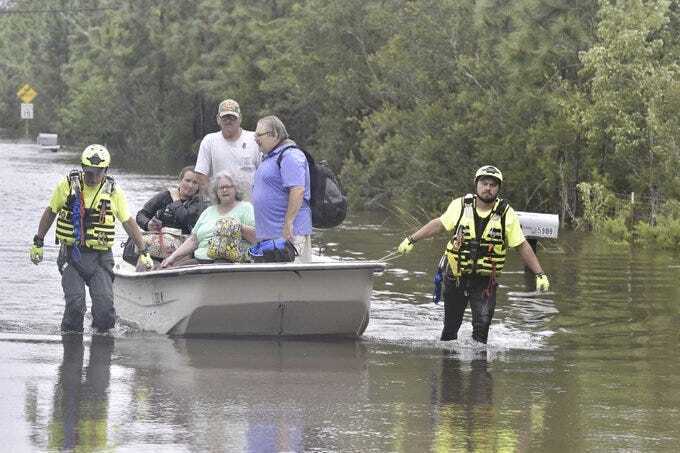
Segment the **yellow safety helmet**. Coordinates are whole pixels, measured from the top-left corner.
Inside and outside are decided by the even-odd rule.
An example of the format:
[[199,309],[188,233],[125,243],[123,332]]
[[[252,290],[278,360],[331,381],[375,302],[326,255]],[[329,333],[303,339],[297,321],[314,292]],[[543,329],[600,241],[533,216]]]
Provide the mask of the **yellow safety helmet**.
[[502,173],[499,169],[494,166],[490,165],[486,165],[478,169],[475,175],[475,185],[479,179],[486,176],[494,178],[498,181],[499,185],[502,183],[503,179]]
[[81,163],[83,166],[99,168],[108,168],[110,164],[110,155],[107,149],[103,145],[93,144],[86,147],[81,156]]

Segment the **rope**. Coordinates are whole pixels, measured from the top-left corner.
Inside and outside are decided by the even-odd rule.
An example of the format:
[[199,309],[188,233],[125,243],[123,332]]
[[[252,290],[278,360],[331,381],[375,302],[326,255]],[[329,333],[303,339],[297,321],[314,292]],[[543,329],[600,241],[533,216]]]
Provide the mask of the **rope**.
[[380,258],[378,258],[378,261],[381,261],[388,262],[397,258],[401,257],[401,253],[395,250],[392,250],[384,256]]
[[482,295],[485,299],[485,300],[489,301],[493,293],[496,283],[496,263],[492,261],[492,270],[487,287],[482,291]]

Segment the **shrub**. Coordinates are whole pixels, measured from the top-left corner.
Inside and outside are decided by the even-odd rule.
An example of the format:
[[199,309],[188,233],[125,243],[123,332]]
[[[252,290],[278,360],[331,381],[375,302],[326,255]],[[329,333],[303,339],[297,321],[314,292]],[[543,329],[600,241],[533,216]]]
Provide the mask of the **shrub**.
[[613,218],[604,218],[601,222],[598,234],[602,236],[611,244],[629,244],[632,236],[626,224],[624,216],[618,216]]

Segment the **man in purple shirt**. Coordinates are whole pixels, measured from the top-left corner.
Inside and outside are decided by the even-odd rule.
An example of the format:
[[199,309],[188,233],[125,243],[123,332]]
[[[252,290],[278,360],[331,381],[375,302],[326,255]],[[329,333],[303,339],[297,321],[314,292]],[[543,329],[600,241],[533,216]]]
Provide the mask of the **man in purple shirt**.
[[310,203],[311,196],[309,167],[305,155],[288,136],[285,126],[277,116],[267,116],[258,121],[255,133],[255,140],[263,154],[263,161],[255,172],[252,193],[252,202],[254,206],[256,235],[258,241],[270,239],[284,238],[293,242],[299,254],[296,261],[311,262],[311,241],[312,225]]

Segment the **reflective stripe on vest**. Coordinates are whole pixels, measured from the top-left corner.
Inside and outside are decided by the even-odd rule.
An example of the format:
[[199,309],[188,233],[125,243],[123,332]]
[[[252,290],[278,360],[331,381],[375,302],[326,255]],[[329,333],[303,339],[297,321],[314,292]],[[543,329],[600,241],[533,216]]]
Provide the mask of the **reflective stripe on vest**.
[[[111,194],[114,189],[114,185],[113,178],[107,176],[103,182],[103,186],[96,198],[97,204],[85,210],[86,214],[84,218],[85,232],[85,247],[97,250],[107,251],[111,249],[114,243],[115,231],[115,218],[111,206]],[[60,243],[71,246],[75,241],[74,228],[69,204],[73,194],[71,193],[67,198],[66,202],[59,211],[56,224],[56,236]],[[104,213],[103,223],[100,217],[102,210]],[[81,191],[82,189],[82,178],[81,181]]]
[[[490,214],[489,220],[479,240],[476,239],[474,211],[475,203],[466,196],[463,200],[461,215],[455,228],[453,229],[454,233],[445,250],[453,276],[469,275],[473,274],[487,276],[491,275],[494,271],[498,273],[503,269],[507,250],[504,231],[505,215],[509,205],[501,199],[497,200]],[[465,214],[465,207],[468,202],[472,203],[469,213]],[[459,234],[463,240],[457,241],[456,239]]]

